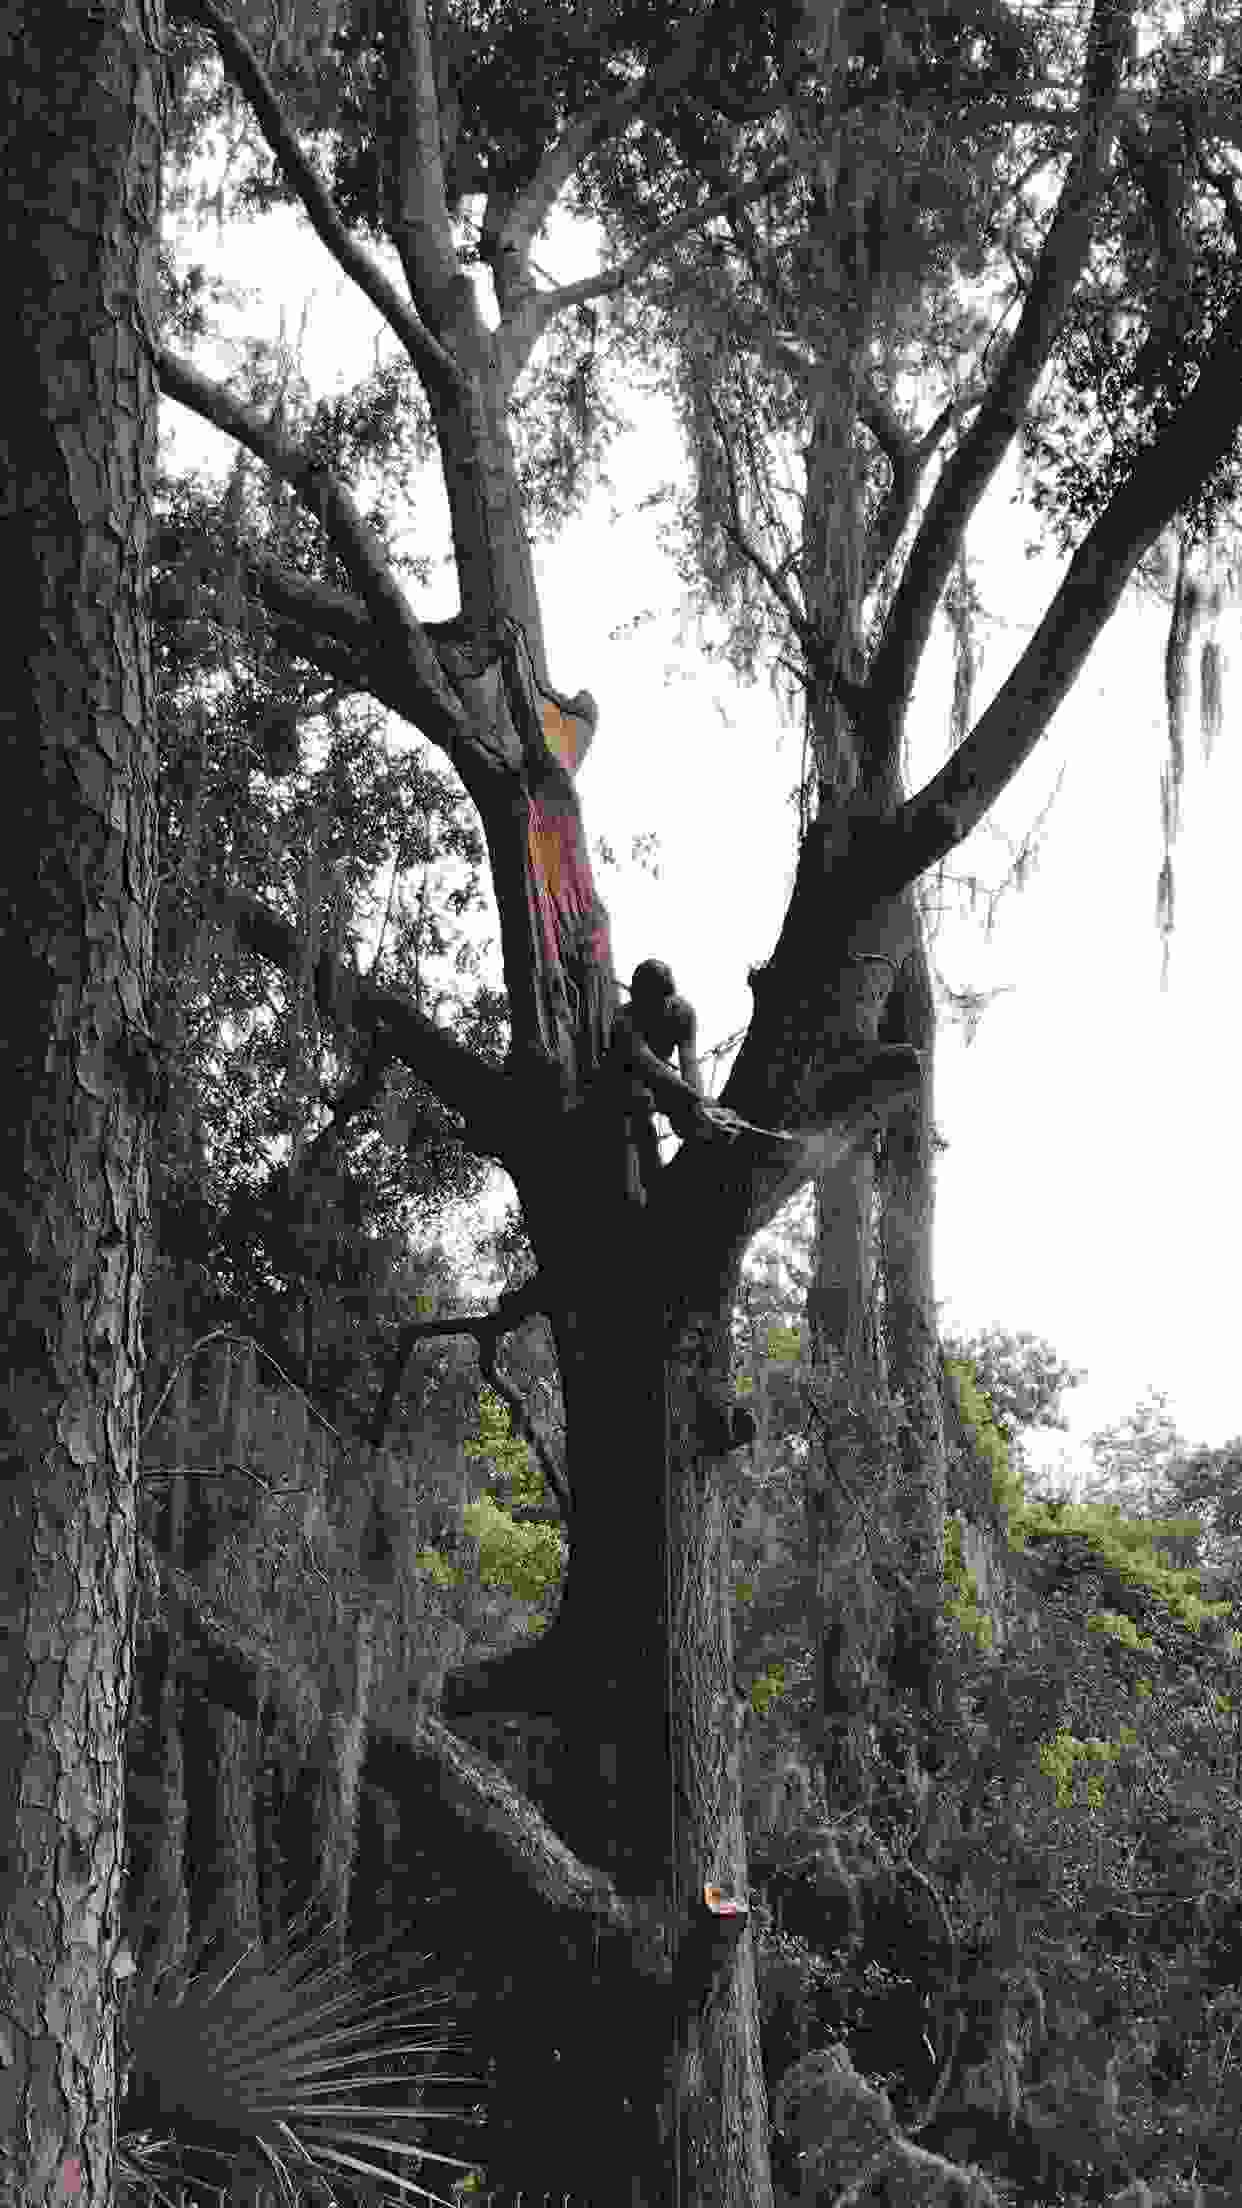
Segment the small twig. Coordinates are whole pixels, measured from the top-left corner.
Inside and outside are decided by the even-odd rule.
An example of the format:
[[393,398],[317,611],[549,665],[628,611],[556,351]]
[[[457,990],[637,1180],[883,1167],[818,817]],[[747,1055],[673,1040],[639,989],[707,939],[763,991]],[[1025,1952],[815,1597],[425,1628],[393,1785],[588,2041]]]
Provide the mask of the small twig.
[[311,1490],[301,1483],[274,1484],[251,1467],[236,1460],[225,1459],[210,1468],[185,1465],[142,1465],[140,1476],[143,1480],[162,1477],[183,1477],[189,1479],[206,1479],[239,1474],[253,1482],[269,1495],[306,1494]]
[[272,1367],[284,1383],[303,1400],[312,1417],[343,1447],[341,1436],[303,1388],[286,1372],[276,1357],[251,1334],[238,1332],[231,1327],[221,1327],[210,1331],[197,1339],[176,1363],[150,1414],[141,1428],[140,1440],[144,1441],[158,1419],[179,1376],[199,1351],[217,1341],[225,1341],[239,1346],[250,1347]]
[[[964,2019],[960,2006],[955,2006],[951,2031],[951,2043],[928,2101],[917,2121],[904,2127],[907,2136],[915,2137],[930,2124],[943,2102],[955,2064],[964,2028]],[[933,1881],[914,1864],[907,1853],[898,1859],[900,1867],[908,1872],[930,1896],[940,1915],[951,1945],[953,1959],[948,2001],[956,2002],[960,1984],[960,1943],[943,1895]]]

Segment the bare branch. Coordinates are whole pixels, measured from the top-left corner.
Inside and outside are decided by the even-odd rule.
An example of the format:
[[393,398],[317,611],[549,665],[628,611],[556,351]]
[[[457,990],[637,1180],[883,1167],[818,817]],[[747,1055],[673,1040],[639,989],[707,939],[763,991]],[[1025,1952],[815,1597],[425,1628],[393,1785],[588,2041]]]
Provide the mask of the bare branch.
[[320,523],[359,592],[374,625],[370,646],[371,655],[393,654],[419,696],[418,726],[453,755],[466,735],[466,719],[461,703],[448,685],[426,635],[413,616],[376,537],[350,495],[330,471],[314,462],[265,417],[183,360],[157,347],[157,365],[162,390],[253,452],[281,479],[289,482]]
[[755,568],[781,606],[803,651],[809,656],[812,649],[809,624],[783,576],[773,569],[749,538],[744,528],[736,466],[730,437],[719,406],[709,392],[707,403],[723,455],[731,516],[724,524],[725,532],[741,556]]
[[989,392],[932,493],[905,570],[888,611],[882,640],[872,664],[870,688],[885,710],[879,717],[880,740],[888,744],[901,720],[961,535],[1020,425],[1036,383],[1046,363],[1089,250],[1093,212],[1107,179],[1117,124],[1118,93],[1126,56],[1126,33],[1134,7],[1111,0],[1094,0],[1080,106],[1080,133],[1015,334]]
[[343,271],[353,280],[398,337],[425,385],[449,395],[459,395],[462,377],[451,355],[442,347],[370,255],[346,229],[319,174],[305,154],[284,115],[265,69],[241,30],[214,0],[172,0],[169,16],[203,27],[213,37],[226,71],[246,97],[285,178],[298,197],[314,229]]
[[339,1444],[341,1437],[308,1396],[268,1349],[251,1334],[237,1331],[234,1327],[224,1326],[213,1330],[195,1340],[175,1364],[152,1409],[142,1425],[140,1438],[144,1441],[160,1417],[165,1403],[179,1375],[201,1350],[219,1341],[251,1347],[271,1365],[283,1382],[303,1398],[311,1414]]

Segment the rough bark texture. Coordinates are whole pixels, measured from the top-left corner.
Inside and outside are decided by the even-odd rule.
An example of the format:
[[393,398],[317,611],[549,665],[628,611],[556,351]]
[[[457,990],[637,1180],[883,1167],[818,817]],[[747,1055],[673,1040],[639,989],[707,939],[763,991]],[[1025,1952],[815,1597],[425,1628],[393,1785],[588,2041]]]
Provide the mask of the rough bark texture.
[[898,1600],[894,1669],[897,1684],[916,1696],[927,1747],[938,1705],[939,1632],[943,1582],[947,1479],[940,1346],[935,1307],[933,1259],[934,1185],[932,1069],[935,1013],[922,925],[910,899],[913,946],[890,1007],[888,1032],[924,1052],[925,1079],[920,1095],[894,1110],[885,1133],[880,1232],[884,1290],[884,1325],[889,1384],[905,1415],[900,1434],[901,1468],[895,1517],[908,1589]]
[[0,8],[0,152],[5,176],[4,293],[9,317],[0,452],[0,567],[6,587],[0,678],[4,803],[0,816],[0,950],[5,978],[3,1127],[0,1133],[0,1421],[0,1797],[5,1847],[0,1962],[0,2190],[7,2201],[105,2204],[111,2193],[115,1995],[112,1974],[123,1844],[122,1744],[130,1688],[141,1300],[147,1234],[148,1004],[154,862],[155,726],[147,627],[148,510],[156,409],[149,315],[163,135],[162,24],[158,0]]

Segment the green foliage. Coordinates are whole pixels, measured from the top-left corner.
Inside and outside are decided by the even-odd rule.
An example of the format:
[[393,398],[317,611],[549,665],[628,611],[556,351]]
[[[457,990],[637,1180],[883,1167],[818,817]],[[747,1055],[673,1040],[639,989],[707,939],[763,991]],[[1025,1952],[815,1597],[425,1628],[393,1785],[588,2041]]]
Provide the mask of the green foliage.
[[[564,1539],[555,1524],[519,1524],[491,1493],[487,1492],[465,1507],[463,1529],[479,1543],[479,1578],[484,1585],[504,1587],[524,1604],[543,1605],[560,1584],[566,1556]],[[477,1433],[463,1444],[468,1457],[488,1459],[515,1505],[539,1505],[544,1499],[543,1474],[531,1461],[526,1444],[512,1434],[509,1408],[486,1386],[479,1394]]]
[[[351,1953],[344,1921],[316,1927],[309,1912],[275,1942],[236,1940],[212,1967],[180,1967],[152,1982],[138,1976],[128,1988],[124,2022],[131,2066],[117,2154],[117,2198],[128,2208],[206,2192],[238,2198],[228,2181],[240,2177],[242,2149],[259,2177],[262,2195],[288,2201],[329,2196],[343,2166],[365,2182],[368,2197],[444,2202],[419,2180],[428,2160],[425,2125],[456,2113],[435,2105],[436,2057],[460,2050],[445,2026],[439,1989],[409,1984],[409,1963],[377,1952]],[[419,2056],[424,2082],[395,2106],[389,2092],[396,2049],[405,2057]],[[448,2168],[468,2168],[456,2154],[429,2157]],[[455,2073],[444,2084],[468,2083]]]
[[789,1364],[797,1362],[801,1353],[801,1330],[798,1326],[775,1323],[768,1326],[766,1346],[768,1359],[778,1363]]
[[485,1386],[480,1390],[477,1433],[465,1441],[465,1454],[473,1458],[486,1457],[493,1465],[497,1478],[513,1485],[513,1500],[523,1502],[540,1502],[543,1496],[542,1474],[531,1471],[527,1446],[520,1438],[513,1436],[509,1411],[504,1402]]
[[[1073,1798],[1073,1777],[1077,1765],[1082,1762],[1116,1763],[1123,1748],[1135,1745],[1138,1738],[1132,1727],[1123,1727],[1117,1742],[1109,1743],[1095,1736],[1084,1740],[1061,1728],[1051,1741],[1040,1746],[1039,1763],[1042,1772],[1054,1780],[1058,1806],[1068,1806]],[[1102,1808],[1105,1799],[1103,1777],[1091,1774],[1086,1780],[1086,1799],[1092,1808]]]
[[504,1587],[519,1600],[530,1605],[544,1604],[559,1586],[565,1562],[565,1546],[558,1528],[552,1524],[519,1524],[488,1494],[467,1505],[463,1513],[464,1531],[479,1543],[479,1578],[484,1585]]
[[1021,1509],[1024,1491],[1021,1472],[1013,1466],[1006,1437],[995,1417],[988,1397],[978,1384],[973,1365],[966,1358],[946,1358],[945,1371],[952,1384],[963,1425],[975,1452],[990,1473],[993,1502],[1010,1512],[1010,1543],[1016,1547],[1021,1544],[1015,1539],[1014,1516]]
[[1174,1469],[1187,1453],[1185,1444],[1168,1409],[1165,1393],[1153,1389],[1120,1421],[1091,1435],[1088,1441],[1094,1468],[1087,1480],[1084,1499],[1091,1502],[1118,1502],[1127,1516],[1156,1517],[1165,1504],[1175,1510]]
[[1066,1428],[1062,1399],[1067,1390],[1080,1384],[1087,1375],[1063,1361],[1048,1342],[1026,1330],[1011,1331],[995,1324],[966,1339],[948,1333],[942,1338],[945,1358],[955,1366],[966,1366],[975,1385],[986,1398],[992,1419],[1013,1452],[1028,1430]]
[[1110,1611],[1094,1613],[1087,1621],[1087,1629],[1106,1632],[1123,1646],[1150,1651],[1155,1645],[1151,1637],[1141,1634],[1133,1620],[1126,1615]]
[[947,1593],[943,1606],[945,1616],[956,1622],[962,1630],[973,1638],[980,1649],[990,1648],[993,1639],[994,1626],[990,1615],[979,1606],[978,1591],[974,1576],[966,1567],[963,1554],[963,1527],[957,1516],[946,1520],[944,1574]]
[[428,1547],[418,1551],[414,1560],[417,1567],[428,1575],[434,1583],[442,1587],[455,1587],[462,1584],[464,1576],[460,1568],[452,1564],[438,1549]]
[[751,1707],[757,1716],[764,1716],[772,1706],[786,1691],[785,1666],[778,1660],[768,1665],[763,1673],[752,1681],[749,1693]]
[[[1170,1566],[1158,1545],[1162,1538],[1183,1538],[1199,1531],[1197,1521],[1125,1519],[1116,1504],[1053,1504],[1033,1502],[1020,1510],[1014,1529],[1025,1539],[1040,1533],[1082,1534],[1095,1555],[1130,1585],[1148,1590],[1172,1616],[1194,1631],[1206,1620],[1228,1615],[1228,1601],[1205,1602],[1198,1593],[1200,1574],[1195,1570]],[[1109,1631],[1101,1613],[1093,1622],[1096,1630]]]

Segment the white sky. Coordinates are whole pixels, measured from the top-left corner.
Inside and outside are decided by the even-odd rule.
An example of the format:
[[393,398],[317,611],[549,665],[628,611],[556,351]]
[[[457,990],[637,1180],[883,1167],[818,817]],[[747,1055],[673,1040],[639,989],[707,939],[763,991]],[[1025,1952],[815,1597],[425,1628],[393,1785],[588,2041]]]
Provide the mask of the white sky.
[[[1228,1129],[1234,1118],[1239,890],[1234,874],[1242,800],[1232,668],[1242,670],[1236,607],[1222,615],[1225,721],[1210,763],[1202,758],[1191,700],[1169,986],[1162,994],[1154,896],[1160,859],[1159,772],[1164,753],[1162,609],[1128,594],[1045,737],[990,819],[955,856],[954,872],[1001,880],[1010,846],[1028,832],[1065,767],[1038,871],[1005,897],[988,940],[983,915],[945,920],[936,957],[954,986],[1000,991],[970,1044],[946,1019],[936,1047],[936,1120],[949,1145],[937,1172],[936,1282],[946,1324],[967,1334],[994,1322],[1041,1335],[1090,1378],[1067,1398],[1072,1432],[1032,1451],[1039,1462],[1085,1464],[1084,1436],[1125,1416],[1150,1389],[1162,1390],[1187,1441],[1219,1444],[1242,1430],[1231,1278],[1242,1231],[1242,1194]],[[589,687],[601,704],[601,723],[580,781],[587,831],[626,858],[632,834],[658,833],[660,875],[600,866],[620,975],[648,954],[666,958],[697,1007],[704,1046],[740,1029],[750,1012],[745,970],[771,953],[791,882],[799,728],[784,725],[765,679],[748,691],[699,652],[675,570],[657,543],[655,518],[635,510],[651,485],[686,471],[671,415],[625,400],[640,428],[610,448],[607,489],[537,559],[552,680],[566,693]],[[258,291],[236,326],[253,336],[277,334],[282,305],[292,332],[313,293],[304,361],[317,392],[348,384],[372,365],[378,319],[298,218],[283,209],[259,222],[197,232],[192,255]],[[1041,614],[1061,563],[1022,555],[1033,517],[1012,503],[1013,473],[991,491],[969,535],[969,553],[988,616],[974,711],[984,707]],[[943,632],[925,659],[910,724],[914,783],[921,784],[947,752],[951,670]],[[222,465],[227,443],[169,402],[163,416],[177,462]],[[559,221],[536,255],[558,283],[596,267],[590,236]],[[418,549],[448,553],[447,509],[437,470],[416,485]],[[432,619],[456,610],[455,578],[446,563],[443,585],[414,611]],[[660,608],[658,619],[618,635],[643,608]]]

